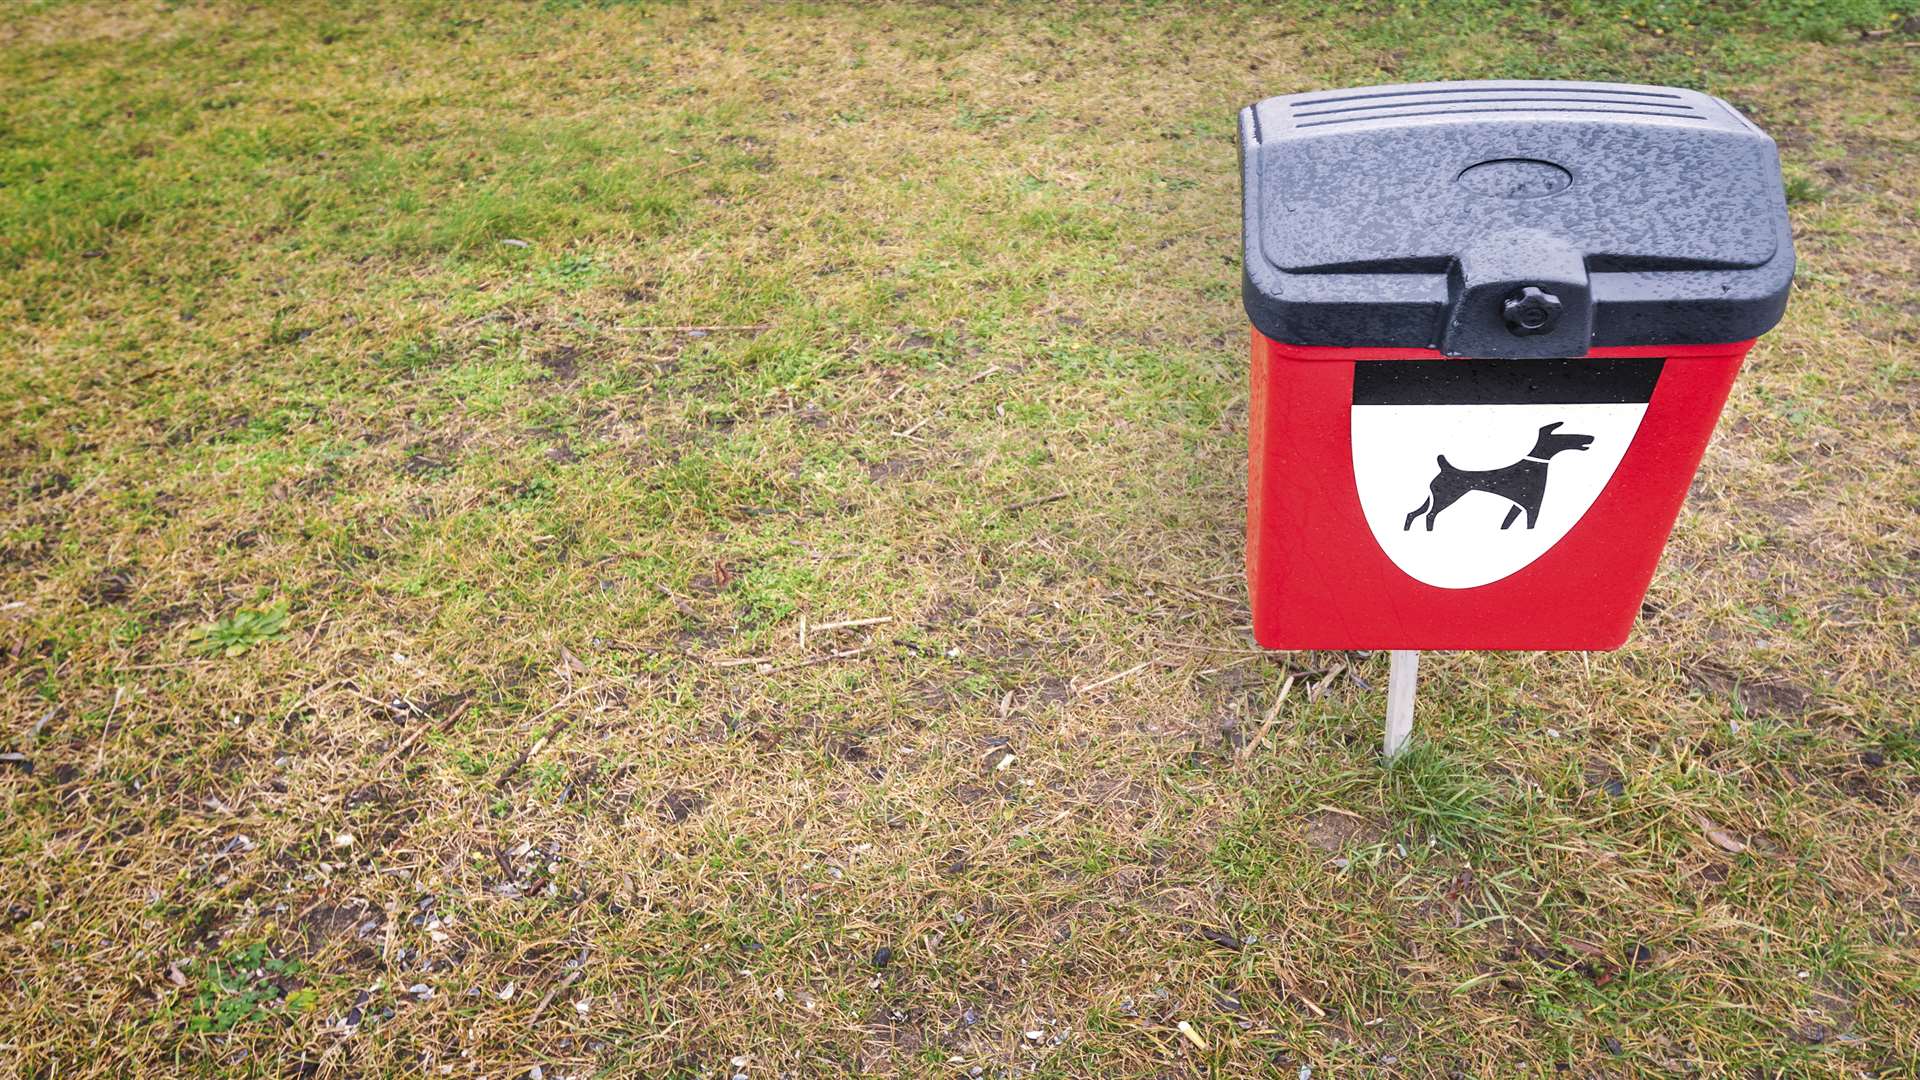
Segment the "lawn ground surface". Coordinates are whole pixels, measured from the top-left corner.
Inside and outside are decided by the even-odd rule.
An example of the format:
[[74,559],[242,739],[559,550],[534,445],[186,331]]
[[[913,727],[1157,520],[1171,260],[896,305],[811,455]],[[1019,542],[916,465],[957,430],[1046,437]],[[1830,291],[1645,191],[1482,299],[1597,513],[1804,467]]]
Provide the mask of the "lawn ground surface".
[[[1920,21],[1872,4],[1236,7],[260,4],[10,2],[0,17],[0,1075],[901,1076],[1910,1076],[1920,1072],[1920,508],[1914,403],[1920,396]],[[1614,654],[1427,654],[1415,752],[1389,769],[1376,760],[1386,656],[1255,651],[1241,576],[1247,408],[1234,113],[1255,98],[1316,88],[1481,75],[1673,81],[1726,96],[1780,140],[1802,267],[1792,307],[1741,376],[1630,643]]]

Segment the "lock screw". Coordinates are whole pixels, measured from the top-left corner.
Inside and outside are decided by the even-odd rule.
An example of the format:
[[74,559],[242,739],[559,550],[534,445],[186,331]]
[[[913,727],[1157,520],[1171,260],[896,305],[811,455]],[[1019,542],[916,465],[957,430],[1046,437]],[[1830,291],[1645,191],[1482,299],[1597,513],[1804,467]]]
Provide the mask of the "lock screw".
[[1507,299],[1503,305],[1503,315],[1512,334],[1523,336],[1544,334],[1553,331],[1564,307],[1558,297],[1537,287],[1527,286]]

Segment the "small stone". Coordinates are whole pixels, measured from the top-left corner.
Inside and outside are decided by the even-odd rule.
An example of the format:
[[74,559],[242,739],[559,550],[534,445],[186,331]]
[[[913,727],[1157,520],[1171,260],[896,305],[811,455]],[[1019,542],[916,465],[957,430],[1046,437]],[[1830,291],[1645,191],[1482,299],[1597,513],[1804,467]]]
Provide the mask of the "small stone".
[[346,848],[350,847],[355,843],[355,837],[349,832],[343,832],[336,835],[332,841],[333,845],[337,848]]
[[1212,927],[1199,927],[1196,935],[1207,941],[1233,951],[1239,951],[1244,947],[1244,943],[1237,937],[1225,929]]
[[873,953],[872,963],[876,969],[886,968],[892,961],[894,956],[894,950],[887,946],[882,946]]

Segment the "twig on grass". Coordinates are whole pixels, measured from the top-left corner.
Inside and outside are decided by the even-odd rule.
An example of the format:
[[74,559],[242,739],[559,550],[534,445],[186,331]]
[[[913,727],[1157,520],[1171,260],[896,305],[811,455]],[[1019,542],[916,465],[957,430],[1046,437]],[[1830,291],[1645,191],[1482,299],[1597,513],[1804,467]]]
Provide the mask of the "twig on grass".
[[501,776],[496,782],[496,790],[503,790],[507,784],[525,765],[534,756],[547,746],[554,738],[563,733],[569,728],[574,718],[573,714],[567,714],[556,724],[552,730],[538,738],[531,746],[521,753],[515,761]]
[[733,332],[757,332],[772,329],[772,324],[762,324],[655,325],[633,326],[613,326],[605,328],[612,332],[647,333]]
[[1251,755],[1268,734],[1276,722],[1281,710],[1295,683],[1295,676],[1290,673],[1285,679],[1281,688],[1263,718],[1262,724],[1253,737],[1240,749],[1240,755],[1243,760]]
[[287,710],[285,714],[285,719],[291,719],[317,695],[328,691],[343,683],[345,679],[336,679],[329,682],[312,687],[302,694]]
[[130,386],[135,385],[162,374],[173,374],[181,369],[177,366],[168,366],[164,365],[155,367],[129,377],[126,381],[126,385]]
[[419,724],[407,737],[384,756],[374,769],[376,773],[382,772],[399,757],[410,749],[419,738],[429,730],[444,730],[452,725],[467,709],[471,700],[471,692],[462,692],[453,703],[453,707],[436,721]]
[[735,658],[711,661],[714,667],[732,668],[756,666],[755,674],[767,674],[807,667],[842,659],[856,657],[871,651],[871,645],[837,651],[824,655],[777,665],[769,658],[761,657]]
[[[529,747],[521,753],[496,781],[496,790],[503,790],[511,779],[520,771],[533,756],[569,727],[573,720],[572,714],[568,714],[548,732],[540,737]],[[537,724],[560,709],[569,704],[578,696],[579,690],[569,693],[535,717],[531,724]]]
[[1158,646],[1167,647],[1188,651],[1257,657],[1269,655],[1272,651],[1264,648],[1246,648],[1242,646],[1183,642],[1176,640],[1163,640],[1156,643]]
[[1107,676],[1079,689],[1076,693],[1086,694],[1132,675],[1149,667],[1154,661],[1149,659],[1116,674]]
[[1241,605],[1243,601],[1226,595],[1201,589],[1194,586],[1167,579],[1142,575],[1141,580],[1206,598],[1237,606]]
[[1193,677],[1197,679],[1215,675],[1225,671],[1251,663],[1260,658],[1257,654],[1244,655],[1220,665],[1195,672]]
[[342,687],[348,693],[364,702],[391,713],[395,711],[395,702],[383,701],[370,696],[360,691],[354,687],[350,685]]
[[1011,514],[1064,500],[1069,497],[1069,492],[1057,492],[1049,495],[1009,505],[1004,508],[1005,512]]
[[810,632],[815,634],[834,630],[879,625],[893,622],[893,616],[879,616],[877,617],[842,620],[821,624],[815,624],[810,628]]
[[556,997],[580,979],[583,973],[581,969],[577,968],[571,971],[546,993],[533,1011],[527,1023],[531,1024],[537,1022]]
[[324,891],[290,920],[289,925],[297,926],[301,923],[328,900],[328,894]]
[[124,694],[124,687],[116,685],[113,698],[101,729],[97,744],[93,774],[97,775],[103,770],[105,750],[111,730],[111,725]]
[[1348,668],[1344,662],[1340,662],[1333,665],[1325,674],[1308,692],[1308,702],[1316,702],[1325,694],[1332,682],[1342,674]]

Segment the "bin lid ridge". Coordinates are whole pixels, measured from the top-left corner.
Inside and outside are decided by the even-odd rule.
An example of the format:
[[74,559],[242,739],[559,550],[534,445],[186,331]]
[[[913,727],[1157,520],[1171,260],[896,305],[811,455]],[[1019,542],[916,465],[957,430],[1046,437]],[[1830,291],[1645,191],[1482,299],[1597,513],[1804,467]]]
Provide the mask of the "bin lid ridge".
[[[1757,337],[1779,319],[1794,262],[1774,142],[1722,100],[1683,88],[1601,83],[1485,81],[1369,87],[1270,98],[1242,111],[1246,301],[1252,321],[1268,336],[1298,344],[1435,347],[1484,355],[1548,355],[1572,345],[1723,342]],[[1463,267],[1512,276],[1514,286],[1561,281],[1579,309],[1566,332],[1590,331],[1588,340],[1522,341],[1487,323],[1481,310],[1501,282],[1463,279]],[[1418,287],[1386,280],[1397,275],[1434,278]],[[1539,267],[1529,267],[1526,246],[1542,247]]]

